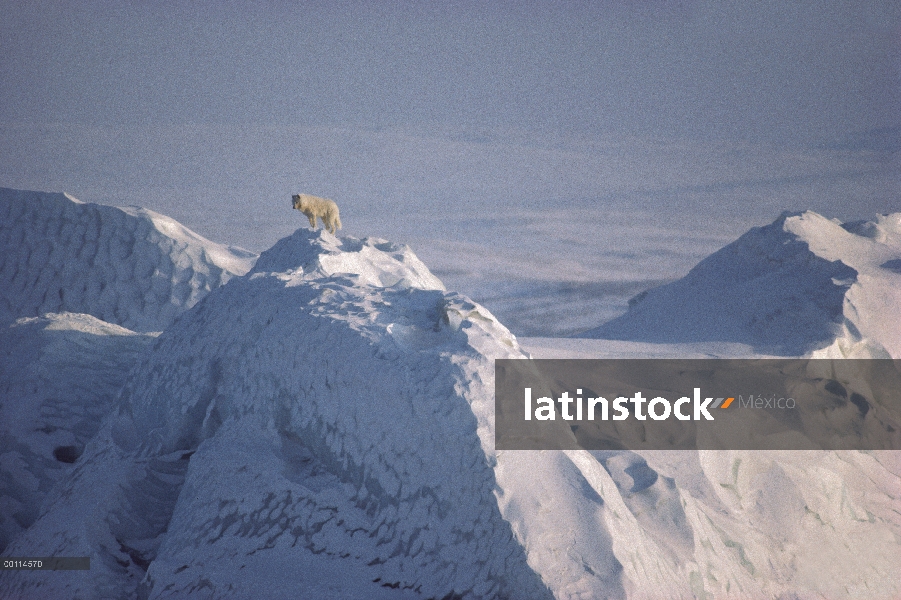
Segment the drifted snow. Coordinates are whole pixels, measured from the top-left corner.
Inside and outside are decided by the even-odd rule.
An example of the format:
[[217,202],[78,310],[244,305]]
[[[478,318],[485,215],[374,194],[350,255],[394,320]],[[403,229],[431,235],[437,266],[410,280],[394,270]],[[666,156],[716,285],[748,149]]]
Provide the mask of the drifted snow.
[[205,239],[168,217],[143,208],[120,208],[81,202],[65,194],[23,191],[0,188],[0,292],[0,323],[9,323],[20,317],[33,317],[52,312],[85,313],[136,331],[160,331],[209,292],[236,275],[242,275],[250,269],[256,256],[241,249],[223,246]]
[[[154,340],[84,316],[65,315],[22,321],[7,332],[33,354],[6,355],[4,366],[60,365],[23,383],[52,381],[58,390],[107,370],[106,403],[127,364],[135,364],[114,409],[76,463],[48,494],[42,508],[4,551],[5,555],[90,555],[91,572],[5,572],[0,581],[2,597],[440,598],[452,594],[473,598],[898,597],[901,593],[896,573],[901,572],[901,460],[895,452],[677,452],[493,451],[493,359],[524,356],[515,338],[481,306],[448,291],[406,247],[375,239],[360,240],[301,230],[262,254],[252,271],[214,290]],[[700,355],[740,355],[751,347],[730,341],[712,346],[618,346],[616,351],[659,356],[688,349]],[[65,369],[65,347],[42,343],[59,329],[91,333],[70,338],[99,349],[82,367]],[[790,241],[785,263],[822,275],[821,259],[797,259]],[[561,344],[531,341],[525,345],[535,354],[563,351]],[[22,430],[20,443],[37,448],[38,433]]]
[[809,211],[801,214],[784,214],[771,225],[756,228],[699,263],[685,278],[637,296],[626,314],[582,335],[584,337],[664,343],[726,342],[751,345],[758,353],[800,355],[813,352],[822,357],[876,357],[901,356],[901,319],[897,317],[901,302],[901,273],[891,265],[901,264],[901,213],[879,217],[876,221],[844,224]]
[[897,267],[901,262],[901,213],[879,216],[876,221],[865,221],[843,224],[809,212],[787,223],[790,230],[806,241],[813,252],[828,260],[840,261],[857,271],[856,281],[852,284],[845,295],[842,327],[835,341],[814,355],[832,358],[855,357],[901,357],[901,320],[898,315],[901,304],[901,273]]
[[355,280],[358,285],[402,288],[413,287],[428,290],[445,290],[444,286],[413,253],[407,246],[376,238],[366,238],[362,240],[350,237],[320,236],[309,236],[305,229],[299,229],[291,236],[281,240],[261,256],[253,269],[255,273],[283,273],[279,279],[301,281],[321,278],[344,273]]
[[[103,589],[135,590],[142,574],[134,564],[151,560],[144,585],[151,598],[180,597],[209,585],[214,593],[234,597],[258,597],[260,585],[278,595],[327,578],[302,568],[317,561],[342,559],[330,572],[356,571],[360,579],[345,582],[340,594],[361,597],[396,588],[429,597],[550,597],[497,506],[493,443],[493,363],[488,356],[520,356],[514,338],[484,309],[453,293],[410,286],[426,269],[404,248],[301,230],[262,255],[256,269],[213,292],[165,333],[123,389],[121,407],[86,451],[81,468],[49,505],[47,513],[8,549],[92,555],[96,567],[88,574],[66,574],[42,592],[48,597],[97,593]],[[400,259],[415,266],[393,286],[366,285],[358,280]],[[369,249],[343,258],[341,274],[329,275],[308,266],[327,262],[337,244]],[[27,592],[27,574],[10,589]],[[344,271],[358,261],[360,274]],[[287,563],[299,565],[296,570],[282,571]]]
[[0,330],[0,551],[20,532],[31,525],[37,517],[41,503],[53,485],[74,468],[74,461],[98,431],[104,417],[114,408],[116,396],[124,383],[128,372],[155,338],[149,334],[138,334],[84,314],[63,313],[21,319],[8,329]]

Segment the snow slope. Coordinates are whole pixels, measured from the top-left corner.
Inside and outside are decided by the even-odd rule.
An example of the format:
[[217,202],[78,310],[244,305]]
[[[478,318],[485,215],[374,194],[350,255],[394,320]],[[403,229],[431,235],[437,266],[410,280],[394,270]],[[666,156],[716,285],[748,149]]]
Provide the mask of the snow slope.
[[83,314],[64,313],[21,319],[12,327],[0,331],[0,508],[0,552],[12,538],[35,520],[41,503],[53,484],[72,470],[77,459],[90,439],[96,434],[104,417],[113,409],[115,400],[129,370],[153,341],[153,335],[136,333]]
[[[901,596],[901,516],[901,459],[896,452],[498,452],[493,449],[493,358],[524,357],[516,339],[481,306],[445,289],[407,247],[376,239],[337,238],[321,231],[299,230],[260,256],[252,270],[213,290],[154,339],[80,315],[53,315],[19,322],[5,333],[22,352],[5,354],[3,365],[17,389],[52,384],[54,406],[92,402],[64,400],[70,382],[103,376],[102,384],[83,386],[113,408],[73,465],[66,465],[40,507],[21,524],[4,555],[90,555],[91,572],[4,572],[0,578],[0,597],[43,598],[99,597],[360,598],[651,598],[730,597],[891,598]],[[59,433],[18,429],[10,465],[30,451],[45,456],[57,442],[76,446],[93,433],[70,419],[70,430]],[[687,349],[699,354],[735,355],[750,347],[734,343],[661,347],[619,343],[615,352],[654,353]],[[22,391],[22,419],[59,426],[34,408],[42,398]],[[75,344],[95,349],[81,361],[65,359]],[[526,347],[555,353],[564,349],[544,341]]]
[[42,518],[7,550],[92,556],[92,572],[57,574],[51,579],[20,573],[4,589],[25,594],[38,588],[45,598],[135,592],[149,562],[143,590],[153,598],[179,597],[207,586],[213,594],[231,597],[283,597],[333,579],[336,597],[369,597],[383,589],[411,590],[426,597],[550,597],[539,577],[532,572],[497,504],[492,445],[492,356],[519,356],[514,339],[487,311],[442,287],[408,249],[379,240],[338,239],[326,233],[300,230],[264,253],[250,274],[216,290],[161,335],[150,357],[135,371],[123,391],[120,407],[85,451],[78,470],[50,501]]
[[170,218],[142,208],[120,208],[81,202],[65,194],[24,191],[0,188],[0,323],[9,323],[20,317],[33,317],[52,312],[86,313],[136,331],[160,331],[209,292],[234,276],[247,273],[256,255],[243,250],[214,243],[196,234]]
[[685,278],[635,296],[627,313],[585,333],[581,337],[664,343],[728,342],[751,345],[757,352],[785,355],[799,355],[816,351],[818,356],[901,356],[901,270],[901,213],[878,217],[876,221],[844,224],[809,211],[797,214],[784,213],[772,224],[752,230],[699,263]]

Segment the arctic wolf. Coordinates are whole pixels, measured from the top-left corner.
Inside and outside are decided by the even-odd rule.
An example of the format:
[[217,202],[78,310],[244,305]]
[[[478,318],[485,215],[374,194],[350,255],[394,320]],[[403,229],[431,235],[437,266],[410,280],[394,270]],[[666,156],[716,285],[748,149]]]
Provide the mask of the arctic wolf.
[[324,228],[333,234],[342,227],[340,219],[338,207],[334,201],[306,194],[296,194],[292,196],[293,204],[293,208],[299,210],[308,217],[311,227],[315,230],[317,226],[316,219],[318,216],[322,221]]

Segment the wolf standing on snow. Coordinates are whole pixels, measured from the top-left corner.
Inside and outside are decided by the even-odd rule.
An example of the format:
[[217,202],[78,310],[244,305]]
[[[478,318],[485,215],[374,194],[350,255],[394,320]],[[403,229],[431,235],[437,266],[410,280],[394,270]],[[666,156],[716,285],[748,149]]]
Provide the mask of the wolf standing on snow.
[[342,227],[340,219],[338,206],[334,201],[306,194],[296,194],[292,196],[293,204],[293,208],[299,210],[308,217],[312,228],[316,230],[316,218],[319,217],[322,221],[324,228],[333,234]]

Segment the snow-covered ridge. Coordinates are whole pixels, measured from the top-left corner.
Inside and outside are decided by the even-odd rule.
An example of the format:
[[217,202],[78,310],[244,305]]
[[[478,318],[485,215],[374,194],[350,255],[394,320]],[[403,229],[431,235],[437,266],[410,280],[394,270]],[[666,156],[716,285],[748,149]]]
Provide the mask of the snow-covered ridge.
[[430,290],[445,290],[443,283],[415,256],[409,247],[377,238],[367,238],[360,240],[352,237],[320,236],[310,236],[306,230],[300,228],[291,236],[282,239],[260,256],[251,273],[283,273],[282,279],[288,277],[296,281],[313,280],[343,273],[351,277],[359,285],[382,287],[411,287]]
[[[301,229],[261,255],[252,271],[214,289],[159,335],[137,334],[86,315],[67,314],[20,320],[2,336],[0,396],[0,423],[0,503],[15,521],[3,521],[4,535],[14,536],[4,555],[91,556],[91,572],[5,572],[0,579],[0,596],[22,598],[122,597],[345,598],[371,599],[480,598],[898,597],[901,460],[896,452],[496,452],[493,448],[493,358],[523,357],[517,341],[486,309],[443,287],[407,247],[375,239],[360,240]],[[74,464],[52,456],[61,443],[72,447],[72,459],[92,435]],[[888,228],[862,228],[880,238]],[[876,266],[891,272],[894,257]]]
[[872,222],[842,223],[809,211],[798,214],[785,213],[770,225],[753,229],[698,264],[681,280],[648,291],[633,299],[629,312],[581,336],[585,337],[667,343],[726,342],[747,344],[759,351],[787,355],[811,353],[825,357],[901,356],[901,271],[901,213],[883,216]]
[[136,331],[160,331],[209,292],[236,275],[242,275],[250,269],[257,255],[209,241],[168,217],[143,208],[121,208],[81,202],[65,194],[24,191],[0,188],[0,323],[9,323],[18,318],[61,312],[85,313]]
[[[307,590],[330,578],[347,587],[338,596],[370,597],[394,588],[425,597],[550,597],[499,510],[493,471],[493,356],[522,356],[513,337],[486,310],[457,294],[435,289],[437,280],[404,247],[301,230],[261,256],[256,270],[215,290],[163,334],[123,389],[120,408],[86,450],[76,474],[49,503],[45,515],[8,549],[92,555],[91,574],[66,574],[46,597],[77,591],[90,597],[111,589],[130,596],[148,569],[142,589],[153,598],[182,597],[208,580],[217,594],[233,597],[285,597],[284,590]],[[399,261],[414,265],[390,287],[360,283],[369,273],[380,283],[400,272]],[[321,270],[332,261],[342,266],[335,275]],[[336,253],[337,245],[369,250]],[[22,577],[11,590],[30,590]],[[310,575],[311,564],[332,574]]]

